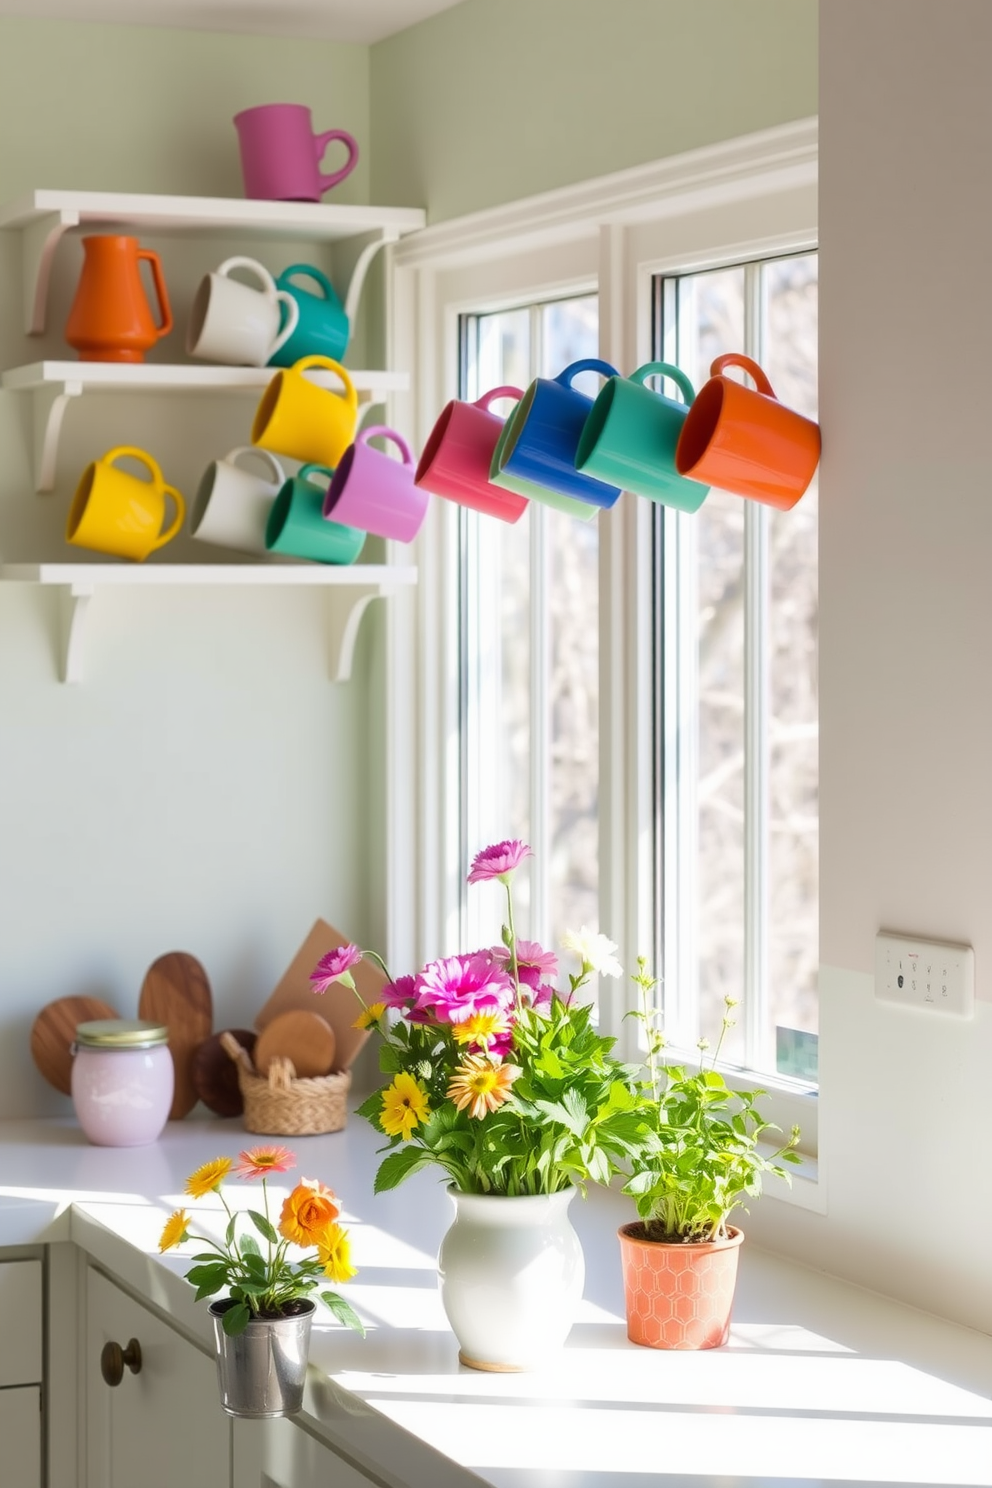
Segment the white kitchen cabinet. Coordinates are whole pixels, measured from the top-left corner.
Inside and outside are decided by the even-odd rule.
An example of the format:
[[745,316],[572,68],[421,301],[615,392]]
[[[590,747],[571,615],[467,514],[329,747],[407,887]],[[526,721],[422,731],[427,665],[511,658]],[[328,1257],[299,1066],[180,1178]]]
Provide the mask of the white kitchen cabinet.
[[41,1488],[42,1403],[41,1390],[43,1363],[42,1336],[43,1322],[41,1261],[33,1259],[19,1259],[0,1263],[0,1483],[3,1488]]
[[4,1488],[41,1488],[42,1481],[41,1450],[41,1385],[0,1388],[0,1482]]
[[234,1469],[232,1477],[233,1488],[375,1488],[382,1480],[367,1477],[327,1446],[289,1419],[263,1421],[234,1421],[233,1455]]
[[[215,1360],[91,1267],[86,1279],[85,1379],[86,1488],[228,1488],[231,1470],[231,1421],[220,1409]],[[101,1356],[108,1343],[116,1343],[139,1366],[135,1371],[126,1362],[118,1385],[107,1384],[101,1366]],[[138,1343],[139,1362],[131,1340]]]

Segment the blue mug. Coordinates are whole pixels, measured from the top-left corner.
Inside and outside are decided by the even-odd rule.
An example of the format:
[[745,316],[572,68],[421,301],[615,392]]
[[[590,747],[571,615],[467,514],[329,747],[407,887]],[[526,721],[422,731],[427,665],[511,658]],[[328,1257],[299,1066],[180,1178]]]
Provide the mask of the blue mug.
[[[318,268],[305,264],[295,264],[284,270],[276,280],[277,288],[288,293],[296,302],[299,314],[297,326],[290,337],[269,359],[269,366],[290,367],[301,358],[311,355],[322,355],[341,362],[348,345],[350,333],[349,321],[331,282]],[[297,278],[309,278],[319,287],[320,294],[291,282]]]
[[500,472],[569,498],[600,508],[611,508],[620,497],[620,487],[607,484],[576,469],[576,451],[594,400],[570,386],[574,377],[585,371],[597,372],[608,378],[620,377],[610,364],[597,359],[583,359],[570,364],[554,379],[538,378],[531,383],[514,414],[499,461]]

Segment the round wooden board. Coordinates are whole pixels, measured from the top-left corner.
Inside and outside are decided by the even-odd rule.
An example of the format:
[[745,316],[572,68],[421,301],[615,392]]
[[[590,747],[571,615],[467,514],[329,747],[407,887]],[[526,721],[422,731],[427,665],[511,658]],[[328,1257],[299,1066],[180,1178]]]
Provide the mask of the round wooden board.
[[334,1031],[319,1013],[298,1009],[280,1014],[271,1021],[259,1035],[254,1054],[255,1065],[260,1074],[267,1075],[271,1060],[276,1057],[288,1058],[293,1064],[297,1077],[306,1078],[326,1075],[334,1069],[336,1042]]
[[61,998],[46,1005],[35,1018],[30,1035],[31,1054],[38,1069],[48,1082],[65,1095],[71,1094],[72,1046],[78,1024],[89,1021],[118,1018],[118,1013],[106,1003],[98,998],[79,996]]
[[[191,1076],[198,1098],[215,1114],[226,1118],[243,1114],[244,1104],[239,1085],[237,1067],[222,1046],[219,1031],[201,1043],[194,1052],[191,1065]],[[241,1046],[252,1055],[258,1036],[251,1030],[233,1029],[228,1030]]]
[[192,1059],[197,1048],[212,1033],[213,1015],[211,990],[204,968],[195,957],[187,953],[173,952],[157,957],[146,974],[139,997],[138,1016],[165,1024],[169,1030],[168,1042],[175,1068],[175,1089],[169,1119],[180,1119],[188,1114],[198,1099],[192,1078]]

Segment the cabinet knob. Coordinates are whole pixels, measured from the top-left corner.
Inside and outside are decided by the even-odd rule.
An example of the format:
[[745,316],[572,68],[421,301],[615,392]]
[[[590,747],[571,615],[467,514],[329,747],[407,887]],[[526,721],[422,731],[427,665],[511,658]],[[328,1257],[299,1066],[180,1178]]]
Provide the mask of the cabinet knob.
[[140,1372],[142,1363],[141,1350],[138,1340],[131,1338],[124,1350],[116,1341],[110,1341],[105,1344],[101,1353],[100,1364],[102,1376],[108,1386],[115,1387],[122,1382],[125,1365],[135,1375]]

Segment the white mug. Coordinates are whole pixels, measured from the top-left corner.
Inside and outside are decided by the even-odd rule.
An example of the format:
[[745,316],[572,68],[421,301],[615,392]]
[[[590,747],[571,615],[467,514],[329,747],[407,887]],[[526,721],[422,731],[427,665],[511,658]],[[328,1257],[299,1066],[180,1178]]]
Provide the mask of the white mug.
[[[186,351],[189,355],[228,365],[264,366],[291,336],[298,323],[299,307],[293,295],[277,287],[271,275],[263,265],[250,258],[237,256],[227,260],[202,280],[194,299],[187,331]],[[249,271],[261,282],[261,290],[227,277],[235,267]],[[285,324],[280,328],[282,305],[286,307]]]
[[[270,509],[286,477],[278,460],[268,451],[250,446],[234,448],[222,459],[211,462],[201,479],[190,518],[190,535],[203,541],[253,554],[266,555],[265,533]],[[242,455],[251,455],[268,466],[273,478],[268,479],[235,463]]]

